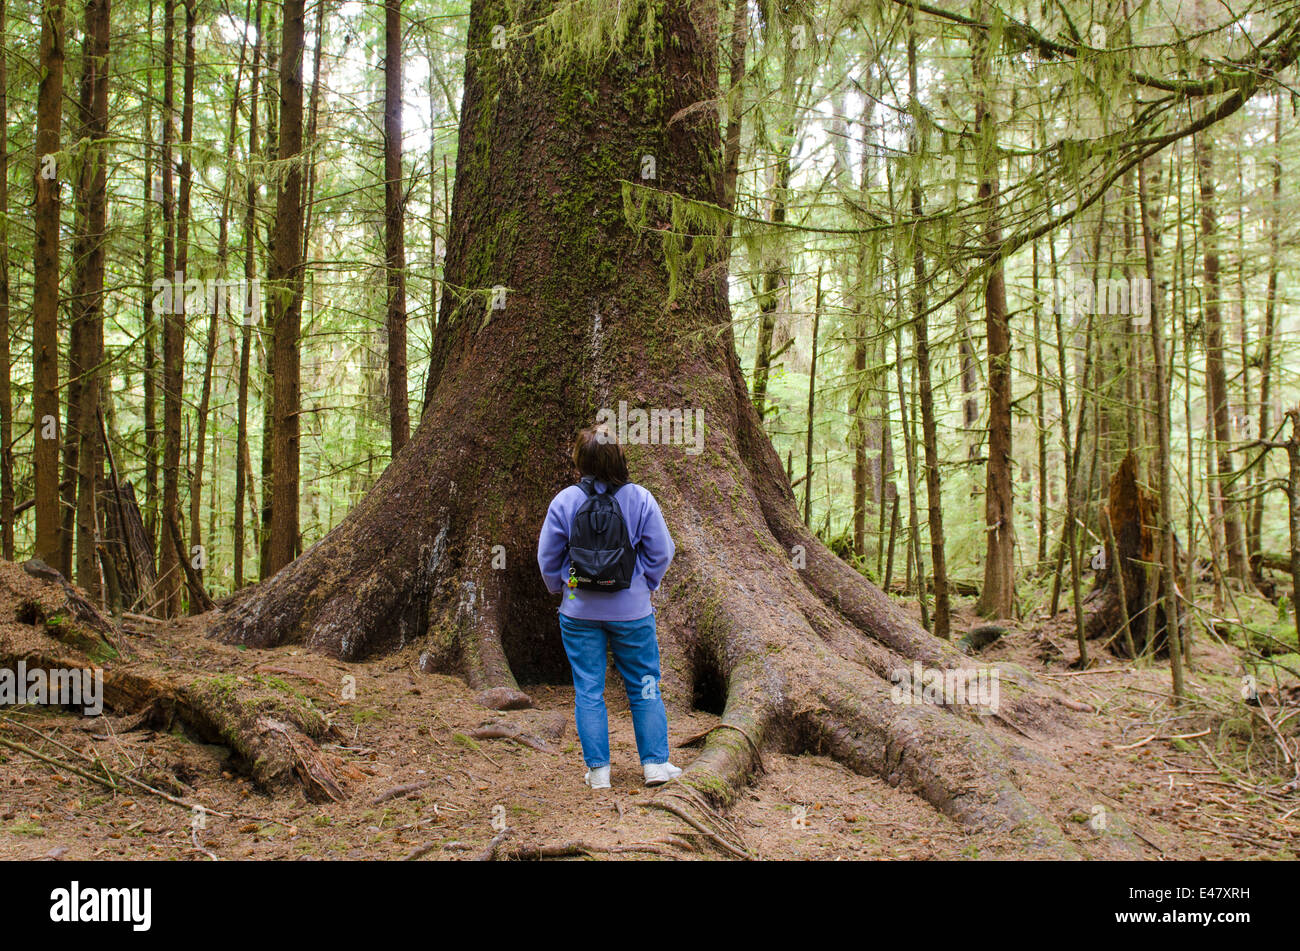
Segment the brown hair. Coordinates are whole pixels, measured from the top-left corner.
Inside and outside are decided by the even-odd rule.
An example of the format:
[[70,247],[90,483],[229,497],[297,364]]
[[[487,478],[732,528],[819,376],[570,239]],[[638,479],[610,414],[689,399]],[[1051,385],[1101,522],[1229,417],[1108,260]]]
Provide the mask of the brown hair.
[[572,461],[582,477],[590,477],[606,483],[612,490],[630,482],[624,450],[606,424],[585,427],[578,435],[573,446]]

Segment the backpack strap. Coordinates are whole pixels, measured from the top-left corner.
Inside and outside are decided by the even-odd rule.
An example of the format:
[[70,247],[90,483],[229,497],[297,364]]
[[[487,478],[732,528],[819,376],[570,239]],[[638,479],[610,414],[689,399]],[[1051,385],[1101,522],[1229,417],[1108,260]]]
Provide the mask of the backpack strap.
[[589,498],[597,494],[594,485],[594,477],[586,476],[579,481],[578,485]]

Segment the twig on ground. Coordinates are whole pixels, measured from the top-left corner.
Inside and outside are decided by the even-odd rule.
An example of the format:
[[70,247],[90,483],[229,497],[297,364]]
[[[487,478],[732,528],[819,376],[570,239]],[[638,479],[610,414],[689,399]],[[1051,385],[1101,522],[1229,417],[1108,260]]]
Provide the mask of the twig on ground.
[[505,739],[512,740],[535,750],[551,755],[558,755],[556,751],[551,748],[539,739],[513,725],[499,722],[492,722],[483,725],[470,732],[469,736],[476,739]]
[[196,850],[205,855],[212,861],[219,861],[219,857],[213,852],[200,845],[197,838],[197,829],[192,827],[191,830],[191,839]]
[[625,846],[601,846],[581,840],[573,840],[568,842],[539,844],[520,844],[498,853],[499,858],[520,861],[527,861],[554,858],[589,857],[594,853],[620,854],[636,852],[662,855],[667,853],[657,845],[637,843]]
[[1136,749],[1143,746],[1154,740],[1183,740],[1192,739],[1208,735],[1211,729],[1207,728],[1206,729],[1195,733],[1185,734],[1174,734],[1163,736],[1157,734],[1153,734],[1135,743],[1124,745],[1114,746],[1113,749],[1117,751],[1123,751]]
[[435,778],[396,786],[376,796],[372,801],[371,805],[378,805],[390,799],[396,798],[428,787],[437,781]]
[[279,674],[292,676],[324,686],[328,686],[327,682],[317,677],[287,667],[266,665],[258,665],[253,668],[254,673],[258,673]]
[[0,736],[0,745],[31,756],[46,763],[68,771],[117,792],[114,780],[121,780],[190,812],[202,807],[207,814],[227,818],[233,818],[230,814],[189,803],[129,776],[109,769],[100,762],[99,767],[104,770],[106,776],[97,776],[56,758],[39,752],[21,743]]
[[486,849],[474,858],[474,861],[493,861],[500,846],[510,834],[511,830],[507,828],[492,839]]
[[[413,861],[423,856],[437,847],[437,843],[428,843],[412,850],[402,858],[405,861]],[[448,845],[454,845],[457,843],[452,843]],[[446,849],[448,846],[444,846]]]

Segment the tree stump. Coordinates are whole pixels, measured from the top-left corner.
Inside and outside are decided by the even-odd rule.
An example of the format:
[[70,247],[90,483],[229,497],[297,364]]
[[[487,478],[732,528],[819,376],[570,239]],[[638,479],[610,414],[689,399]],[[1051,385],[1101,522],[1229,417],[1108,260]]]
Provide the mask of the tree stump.
[[[1107,638],[1110,649],[1124,657],[1128,654],[1128,641],[1123,631],[1126,618],[1125,605],[1133,644],[1138,653],[1163,653],[1165,649],[1165,615],[1159,569],[1158,504],[1137,482],[1135,456],[1129,452],[1111,479],[1106,512],[1114,539],[1105,541],[1105,562],[1097,573],[1094,589],[1084,598],[1085,632],[1088,639]],[[1146,613],[1150,598],[1150,585],[1155,587],[1155,625],[1152,645],[1146,643],[1148,626]]]

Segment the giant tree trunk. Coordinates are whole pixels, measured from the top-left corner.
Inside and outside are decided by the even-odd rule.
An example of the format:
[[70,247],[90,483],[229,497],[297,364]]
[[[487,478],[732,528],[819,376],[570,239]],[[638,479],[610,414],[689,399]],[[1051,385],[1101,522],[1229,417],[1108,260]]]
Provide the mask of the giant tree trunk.
[[[659,190],[715,204],[723,201],[722,142],[715,112],[690,107],[718,96],[711,6],[681,0],[656,1],[653,20],[639,9],[618,55],[548,70],[534,39],[521,38],[515,28],[571,8],[554,0],[531,0],[515,10],[504,0],[473,0],[444,296],[432,371],[438,383],[418,429],[367,496],[332,532],[265,583],[227,599],[213,629],[227,641],[258,645],[302,644],[348,661],[418,645],[422,670],[459,672],[474,686],[507,687],[569,678],[550,597],[536,572],[535,538],[548,502],[570,479],[568,450],[574,432],[604,407],[700,408],[707,422],[703,453],[687,454],[680,445],[628,445],[633,476],[656,494],[678,545],[677,558],[657,599],[665,697],[678,710],[690,703],[723,716],[684,779],[718,806],[729,803],[769,748],[824,751],[856,770],[911,789],[964,824],[1003,829],[1046,853],[1072,852],[1056,820],[1021,790],[1024,775],[1050,774],[1067,789],[1065,774],[998,724],[1042,722],[1048,706],[1023,671],[1006,670],[1000,717],[978,722],[962,708],[891,703],[891,673],[916,662],[950,669],[962,661],[953,647],[929,635],[804,528],[785,472],[750,400],[730,335],[726,268],[712,239],[687,239],[674,296],[659,235],[670,215],[651,201],[645,230],[629,225],[622,188],[635,212],[641,156],[656,155]],[[491,46],[495,24],[508,25],[508,50]],[[491,287],[507,287],[504,309],[493,309]],[[497,544],[507,552],[504,571],[491,566]]]

